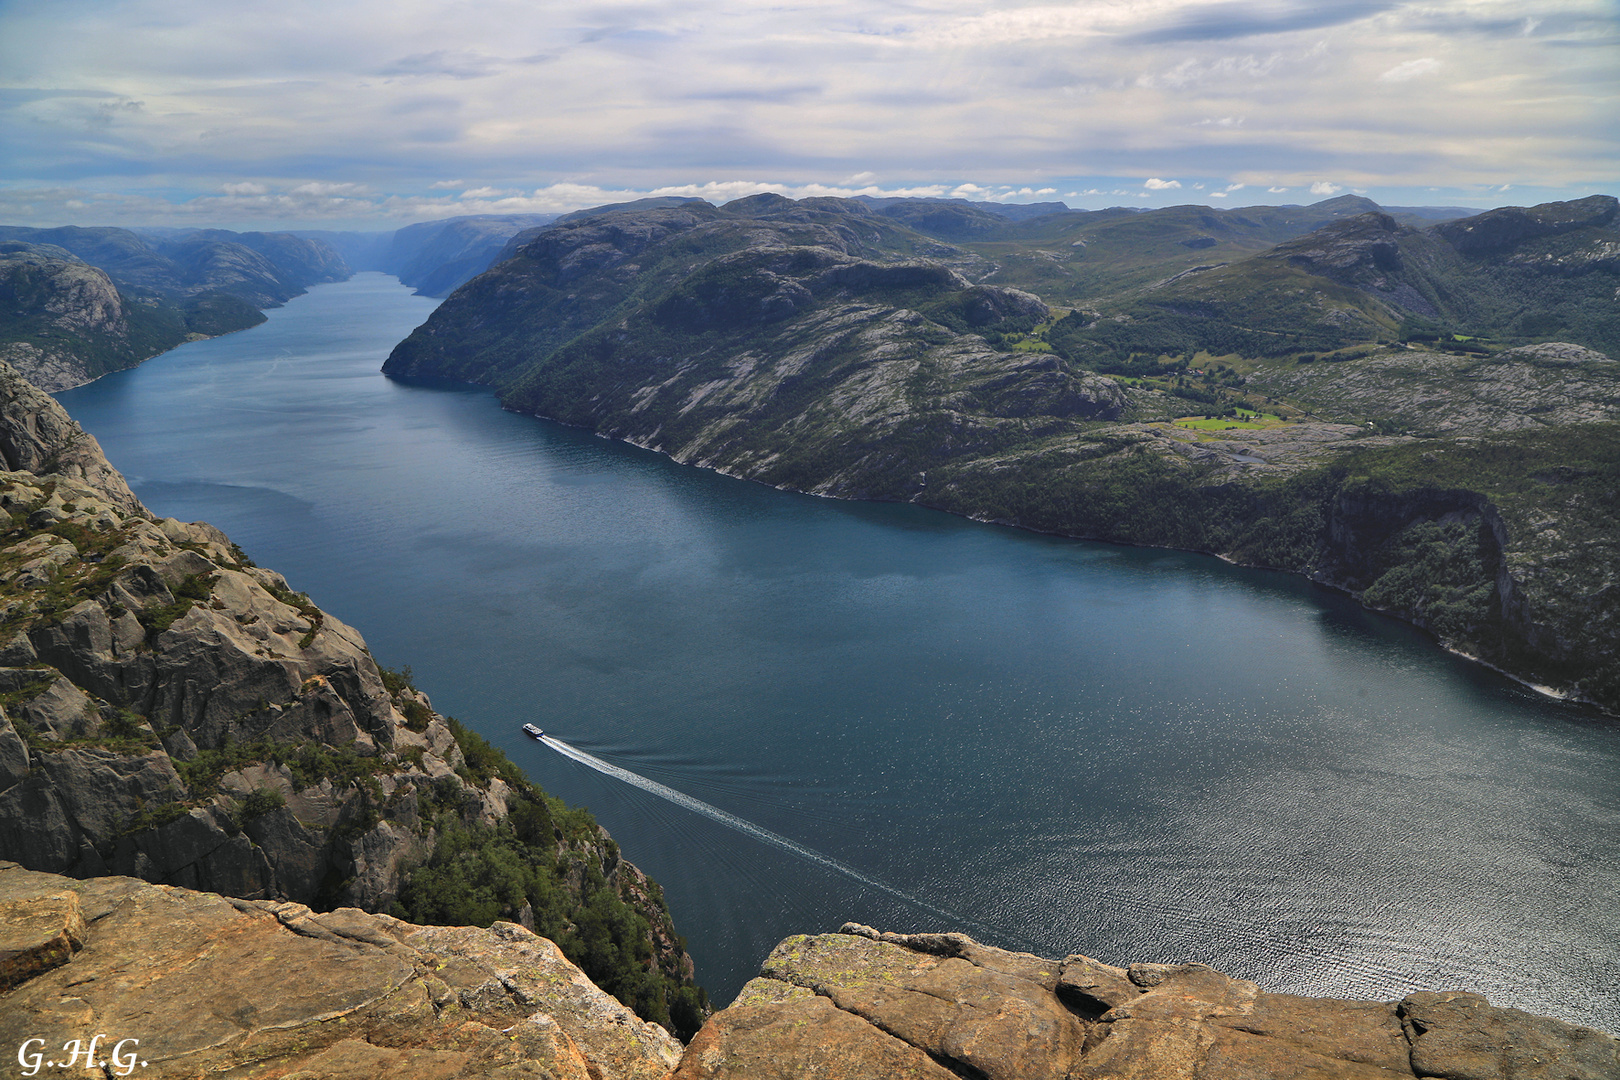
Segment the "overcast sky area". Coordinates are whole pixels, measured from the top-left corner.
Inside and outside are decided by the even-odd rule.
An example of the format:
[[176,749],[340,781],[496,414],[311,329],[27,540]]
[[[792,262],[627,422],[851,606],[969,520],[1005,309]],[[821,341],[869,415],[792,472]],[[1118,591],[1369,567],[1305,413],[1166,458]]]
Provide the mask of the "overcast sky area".
[[1067,3],[868,0],[776,5],[719,0],[614,4],[487,0],[0,0],[0,223],[379,229],[458,214],[563,211],[655,193],[698,195],[717,202],[763,190],[808,194],[938,195],[1020,202],[1058,200],[1075,207],[1307,203],[1351,191],[1390,205],[1519,206],[1620,190],[1620,6],[1613,0],[1402,3],[1371,0],[1087,0]]

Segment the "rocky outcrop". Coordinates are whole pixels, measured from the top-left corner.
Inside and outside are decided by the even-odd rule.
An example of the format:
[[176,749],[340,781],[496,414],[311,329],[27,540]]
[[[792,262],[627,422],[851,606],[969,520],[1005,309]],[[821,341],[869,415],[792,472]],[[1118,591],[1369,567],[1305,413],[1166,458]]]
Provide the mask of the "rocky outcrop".
[[1395,1003],[1277,995],[1199,964],[1136,963],[1121,969],[1078,954],[1054,960],[987,947],[957,933],[892,934],[849,923],[837,934],[790,937],[773,950],[756,977],[684,1047],[600,991],[547,940],[516,925],[429,928],[348,908],[320,914],[298,904],[235,899],[115,877],[80,882],[0,862],[0,1043],[49,1058],[100,1035],[100,1058],[139,1062],[142,1076],[370,1077],[549,1077],[555,1080],[797,1080],[808,1077],[932,1080],[1401,1080],[1611,1080],[1620,1075],[1620,1043],[1605,1033],[1503,1007],[1467,992],[1416,992]]
[[382,1076],[425,1078],[549,1078],[553,1080],[659,1080],[678,1062],[682,1046],[660,1027],[643,1021],[591,983],[551,942],[509,922],[488,927],[422,927],[349,908],[319,914],[297,903],[232,899],[115,876],[78,882],[0,862],[0,1041],[24,1068],[33,1050],[50,1060],[75,1040],[91,1050],[105,1074],[161,1078],[211,1075],[368,1080]]
[[1178,1080],[1397,1080],[1405,1076],[1454,1080],[1609,1080],[1620,1075],[1620,1042],[1603,1033],[1513,1009],[1492,1007],[1482,996],[1459,992],[1417,992],[1398,1002],[1343,1001],[1272,993],[1199,964],[1138,963],[1122,969],[1076,954],[1057,961],[983,946],[960,934],[886,934],[848,923],[839,934],[791,937],[780,944],[731,1006],[715,1015],[688,1047],[674,1080],[771,1080],[804,1077],[913,1077],[919,1080]]
[[137,511],[140,505],[122,476],[108,463],[96,439],[80,427],[56,403],[8,366],[0,363],[0,464],[6,471],[60,476],[87,485],[103,500],[124,511]]

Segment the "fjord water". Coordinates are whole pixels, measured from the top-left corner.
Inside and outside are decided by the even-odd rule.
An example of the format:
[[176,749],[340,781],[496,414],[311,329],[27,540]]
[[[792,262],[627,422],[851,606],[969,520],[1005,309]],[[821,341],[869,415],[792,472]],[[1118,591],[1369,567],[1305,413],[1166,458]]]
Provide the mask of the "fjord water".
[[[1390,998],[1414,988],[1470,987],[1502,1003],[1620,1030],[1620,727],[1583,709],[1554,702],[1440,650],[1418,633],[1290,576],[1234,568],[1209,557],[1047,538],[906,506],[833,502],[735,481],[561,426],[505,412],[481,389],[400,384],[377,373],[383,358],[434,306],[381,275],[366,274],[294,300],[258,328],[183,348],[59,397],[158,514],[211,522],[365,636],[381,663],[410,666],[435,703],[501,746],[547,790],[592,809],[630,857],[660,881],[706,986],[723,1005],[782,936],[858,921],[893,930],[962,929],[992,943],[1058,957],[1077,950],[1110,962],[1199,960],[1277,991]],[[526,720],[573,747],[790,841],[774,844],[519,735]]]

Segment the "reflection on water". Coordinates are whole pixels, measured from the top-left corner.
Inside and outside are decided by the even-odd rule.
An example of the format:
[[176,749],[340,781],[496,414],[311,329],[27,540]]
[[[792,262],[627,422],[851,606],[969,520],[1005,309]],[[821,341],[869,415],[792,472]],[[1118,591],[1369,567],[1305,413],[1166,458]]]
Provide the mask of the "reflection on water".
[[[730,480],[552,424],[506,413],[477,388],[398,384],[376,373],[385,355],[433,306],[377,274],[300,297],[254,330],[195,345],[61,396],[158,513],[212,522],[364,635],[382,663],[411,665],[437,706],[481,730],[556,795],[590,806],[633,859],[661,882],[711,993],[725,1002],[780,937],[860,921],[891,930],[942,929],[940,911],[957,912],[977,937],[1057,956],[1076,950],[1111,961],[1198,959],[1277,990],[1387,998],[1413,988],[1469,986],[1499,1002],[1620,1029],[1620,738],[1613,723],[1545,699],[1437,649],[1421,635],[1289,576],[1241,570],[1204,557],[1027,535],[905,506],[835,503]],[[786,849],[521,737],[521,722],[534,721],[573,747],[785,839]]]

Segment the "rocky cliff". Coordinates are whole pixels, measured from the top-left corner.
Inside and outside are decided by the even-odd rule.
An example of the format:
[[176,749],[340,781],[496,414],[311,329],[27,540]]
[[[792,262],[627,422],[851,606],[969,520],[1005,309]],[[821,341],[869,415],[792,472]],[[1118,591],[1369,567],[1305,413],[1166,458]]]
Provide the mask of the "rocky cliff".
[[0,544],[0,858],[78,878],[124,875],[246,898],[408,913],[423,921],[489,921],[502,916],[541,928],[587,962],[595,978],[654,1019],[690,1031],[701,1019],[704,1004],[659,892],[588,816],[548,797],[475,733],[437,714],[404,674],[378,668],[359,634],[250,560],[220,532],[205,524],[156,519],[142,507],[96,445],[51,399],[0,364],[0,509],[9,515]]
[[122,878],[76,881],[0,863],[0,1041],[23,1068],[91,1053],[106,1075],[336,1078],[411,1077],[545,1077],[554,1080],[785,1080],[809,1077],[933,1080],[1401,1080],[1611,1080],[1620,1074],[1620,1042],[1600,1032],[1490,1004],[1466,991],[1416,992],[1397,1002],[1328,1000],[1272,993],[1199,964],[1138,963],[1120,969],[1077,954],[1057,961],[983,946],[960,934],[885,934],[851,923],[835,934],[790,937],[778,946],[731,1006],[713,1016],[686,1049],[597,989],[545,939],[509,922],[489,927],[422,927],[349,908],[320,914],[296,904],[226,898]]

